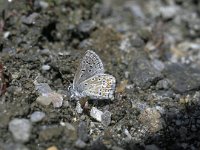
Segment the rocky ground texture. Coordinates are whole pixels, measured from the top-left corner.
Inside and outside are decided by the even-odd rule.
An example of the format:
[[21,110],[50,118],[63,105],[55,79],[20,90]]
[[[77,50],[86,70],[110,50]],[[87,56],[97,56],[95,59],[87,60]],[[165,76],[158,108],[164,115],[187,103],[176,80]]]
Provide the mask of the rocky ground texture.
[[[89,0],[85,1],[79,0],[0,0],[0,114],[0,149],[7,150],[47,150],[100,149],[123,150],[143,149],[148,150],[171,149],[190,149],[195,150],[200,148],[200,70],[200,2],[196,0],[187,1],[183,0],[131,0]],[[70,101],[68,87],[72,82],[79,61],[88,49],[95,51],[103,61],[106,72],[116,77],[117,83],[114,101],[103,101],[96,103],[90,101],[82,113],[77,113],[76,101]],[[112,117],[105,122],[93,118],[89,111],[95,107],[107,118]],[[37,88],[41,90],[41,83],[45,83],[45,91],[38,92]],[[56,97],[57,101],[51,105],[51,99]],[[64,99],[62,103],[58,103],[60,99]]]

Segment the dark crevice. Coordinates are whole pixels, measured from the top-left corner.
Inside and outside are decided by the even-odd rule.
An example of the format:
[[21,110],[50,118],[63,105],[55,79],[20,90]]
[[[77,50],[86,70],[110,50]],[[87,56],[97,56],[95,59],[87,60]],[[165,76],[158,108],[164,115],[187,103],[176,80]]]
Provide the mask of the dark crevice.
[[56,30],[56,23],[58,22],[54,21],[50,23],[49,22],[49,26],[48,24],[47,26],[43,28],[42,33],[43,36],[47,38],[48,41],[53,42],[55,41],[55,39],[52,33],[54,33],[52,32]]

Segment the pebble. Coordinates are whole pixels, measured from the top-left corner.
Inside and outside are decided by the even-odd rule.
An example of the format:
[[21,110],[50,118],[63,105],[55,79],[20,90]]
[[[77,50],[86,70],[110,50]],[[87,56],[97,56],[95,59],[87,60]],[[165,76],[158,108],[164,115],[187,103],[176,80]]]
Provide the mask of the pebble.
[[10,120],[9,126],[9,130],[12,134],[15,140],[19,142],[25,142],[29,141],[31,129],[32,127],[31,122],[27,119],[20,119],[17,118],[13,119],[11,122]]
[[132,80],[136,85],[142,89],[146,89],[148,88],[157,81],[162,78],[162,74],[157,70],[155,69],[151,63],[147,58],[146,54],[144,52],[140,51],[135,51],[135,54],[134,54],[132,59],[129,65],[130,75],[130,80]]
[[101,123],[105,126],[109,126],[111,122],[111,113],[109,111],[105,111],[101,116]]
[[32,24],[36,24],[35,23],[36,18],[40,15],[37,13],[34,13],[30,14],[30,15],[26,17],[27,16],[22,16],[22,19],[21,19],[24,24],[28,24],[28,25]]
[[46,71],[50,70],[50,66],[48,65],[43,65],[42,68],[42,70]]
[[162,121],[160,112],[157,111],[156,108],[153,108],[147,107],[145,110],[141,111],[140,115],[137,117],[139,117],[138,119],[143,125],[147,127],[149,132],[152,133],[154,133],[160,130],[161,128],[162,130]]
[[52,92],[52,90],[48,84],[46,83],[39,83],[35,82],[34,85],[35,83],[35,88],[38,92],[38,93],[42,95],[46,95],[48,93]]
[[47,148],[47,150],[57,150],[59,149],[55,146],[50,146],[52,147]]
[[174,63],[167,65],[164,71],[163,72],[166,78],[169,79],[170,83],[174,83],[172,84],[171,85],[172,89],[176,92],[180,94],[183,93],[190,91],[192,91],[198,89],[200,86],[200,78],[199,73],[200,75],[200,69],[192,68],[185,65],[178,64]]
[[35,0],[34,3],[34,7],[37,9],[42,9],[40,8],[45,9],[49,7],[49,5],[47,2],[40,0]]
[[31,114],[30,120],[33,122],[39,122],[45,117],[45,113],[40,111],[35,111],[35,112]]
[[160,8],[160,12],[163,18],[166,19],[170,19],[174,17],[177,13],[179,10],[179,8],[175,5],[170,5],[172,6],[168,6],[162,7]]
[[102,121],[102,116],[103,112],[97,109],[96,107],[92,107],[91,111],[90,112],[90,116],[100,122]]
[[62,106],[63,100],[63,96],[61,94],[54,92],[52,92],[47,95],[47,96],[50,100],[51,98],[51,101],[53,105],[54,108],[58,108]]
[[86,147],[86,143],[79,139],[75,142],[75,146],[78,148],[83,149]]
[[152,145],[147,145],[145,146],[145,150],[159,150],[159,148],[154,144],[150,144]]
[[54,108],[58,108],[62,106],[63,102],[63,97],[62,95],[51,90],[50,86],[46,83],[37,83],[37,81],[35,81],[34,84],[35,84],[35,88],[41,96],[40,96],[35,100],[42,105],[47,106],[51,104],[49,103],[52,103]]
[[87,142],[89,139],[88,133],[87,126],[86,122],[82,121],[81,121],[78,126],[77,132],[78,136],[78,138],[85,142]]
[[65,125],[65,130],[64,130],[66,137],[70,140],[76,140],[77,138],[77,132],[75,127],[71,124],[66,122]]
[[64,127],[60,126],[45,126],[41,127],[43,128],[40,132],[39,130],[38,136],[39,134],[39,140],[44,142],[45,141],[51,140],[52,139],[57,138],[61,136],[62,136],[62,135],[64,131]]
[[79,101],[78,101],[76,105],[76,108],[75,109],[77,113],[81,114],[83,111],[83,110]]
[[161,61],[157,59],[154,59],[152,62],[153,67],[157,70],[160,71],[161,71],[165,68],[165,64]]
[[43,1],[40,0],[39,3],[40,7],[44,9],[48,8],[49,4],[47,2]]
[[116,146],[114,146],[110,149],[113,150],[125,150],[123,148]]
[[7,39],[9,37],[10,33],[11,32],[8,31],[4,32],[3,37],[5,39]]
[[51,99],[46,96],[39,96],[36,100],[36,102],[44,106],[49,106],[51,104],[52,100],[53,99]]
[[157,89],[166,89],[164,90],[169,89],[169,80],[165,79],[158,81],[157,85],[156,86]]
[[21,144],[22,143],[11,143],[7,144],[7,142],[4,146],[3,144],[3,148],[1,147],[1,143],[0,146],[0,150],[1,148],[4,150],[29,150],[26,146]]
[[81,22],[78,26],[78,30],[83,33],[90,33],[96,26],[96,22],[92,20],[88,20]]

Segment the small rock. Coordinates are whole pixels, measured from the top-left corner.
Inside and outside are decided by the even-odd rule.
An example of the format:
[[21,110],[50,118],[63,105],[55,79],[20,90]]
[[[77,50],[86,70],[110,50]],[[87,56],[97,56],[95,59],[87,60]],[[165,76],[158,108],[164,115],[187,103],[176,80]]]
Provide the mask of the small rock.
[[138,86],[143,89],[147,89],[148,88],[153,84],[162,78],[162,74],[152,66],[145,53],[141,51],[135,51],[135,53],[133,55],[132,61],[131,61],[129,66],[130,74],[130,80],[131,80]]
[[174,83],[171,86],[174,91],[178,93],[183,93],[198,89],[200,88],[200,78],[199,73],[200,75],[200,69],[197,69],[191,68],[187,66],[173,63],[174,64],[171,64],[167,65],[163,72],[166,77],[167,78],[168,78],[171,83]]
[[78,26],[78,30],[83,33],[90,33],[96,26],[96,22],[92,20],[88,20],[81,22]]
[[32,24],[36,24],[35,23],[36,18],[40,15],[37,13],[32,13],[32,14],[26,17],[27,16],[22,16],[22,19],[21,19],[24,24],[28,24],[28,25]]
[[79,123],[79,125],[77,130],[78,136],[78,138],[85,142],[86,142],[90,139],[89,138],[87,131],[87,126],[86,122],[82,121]]
[[48,8],[49,4],[47,2],[43,1],[40,0],[39,3],[40,7],[44,9]]
[[30,135],[31,130],[32,126],[29,120],[25,119],[20,119],[16,118],[12,120],[9,124],[9,130],[12,134],[15,140],[21,142],[25,142],[29,141]]
[[101,123],[105,126],[109,126],[109,125],[111,122],[111,113],[109,111],[105,111],[101,116]]
[[39,132],[39,140],[44,141],[42,142],[47,141],[49,141],[47,140],[53,139],[58,137],[63,133],[64,127],[57,126],[53,126],[49,127],[44,126],[43,128],[45,128],[43,130]]
[[64,129],[65,134],[69,140],[73,140],[77,139],[77,133],[75,128],[72,124],[68,123],[65,123],[65,131]]
[[49,7],[49,4],[47,2],[40,0],[35,0],[34,3],[34,7],[37,9],[45,9]]
[[42,70],[46,71],[50,70],[50,66],[48,65],[43,65],[42,68]]
[[108,149],[103,142],[99,139],[98,139],[96,140],[95,140],[92,144],[90,149],[93,150],[108,150]]
[[48,94],[48,98],[50,98],[53,104],[54,109],[55,108],[58,108],[62,106],[63,100],[63,98],[61,94],[54,92],[52,92]]
[[77,101],[76,108],[75,109],[77,113],[81,114],[83,111],[83,110],[79,101]]
[[117,146],[113,146],[111,150],[125,150],[122,148]]
[[4,32],[3,37],[5,39],[7,39],[9,37],[10,33],[11,32],[8,31]]
[[153,67],[157,70],[161,72],[163,69],[164,71],[165,65],[162,61],[161,61],[157,59],[154,59],[152,62]]
[[37,83],[37,81],[34,82],[36,90],[42,95],[40,96],[35,100],[39,103],[45,106],[51,105],[50,104],[52,101],[54,108],[57,108],[62,106],[63,101],[63,97],[62,95],[51,90],[50,86],[46,83]]
[[161,89],[165,89],[163,90],[169,89],[169,81],[166,79],[165,79],[158,81],[158,82],[156,86],[156,88],[160,90]]
[[57,150],[59,149],[55,146],[50,146],[52,147],[47,148],[47,150]]
[[127,137],[130,141],[132,138],[132,137],[128,130],[126,129],[125,128],[124,133]]
[[[12,143],[10,144],[5,144],[4,148],[2,148],[4,150],[29,150],[26,146],[19,143],[14,143],[16,144]],[[0,150],[1,148],[1,147],[0,145]]]
[[45,106],[49,106],[51,103],[52,101],[53,100],[46,96],[40,96],[36,99],[36,103],[37,102],[42,105]]
[[35,83],[35,88],[38,92],[39,94],[44,95],[48,94],[48,93],[52,92],[52,90],[48,84],[46,83],[39,83],[35,82],[34,85]]
[[86,143],[79,139],[75,142],[75,146],[78,148],[83,149],[86,147]]
[[154,144],[150,145],[146,145],[145,147],[145,150],[159,150],[159,148]]
[[100,122],[102,121],[102,116],[103,112],[97,109],[96,107],[92,107],[91,111],[90,112],[90,116]]
[[174,17],[178,12],[179,11],[179,7],[176,6],[176,5],[172,5],[170,6],[160,7],[160,12],[163,18],[166,19],[170,19]]
[[42,120],[45,116],[45,113],[40,111],[35,111],[35,112],[31,114],[30,120],[33,122],[38,122]]
[[161,114],[155,109],[157,108],[152,108],[148,107],[144,110],[143,110],[139,116],[138,120],[145,126],[147,127],[147,128],[150,133],[154,133],[160,130],[161,128],[162,130],[162,122],[163,122],[161,118]]

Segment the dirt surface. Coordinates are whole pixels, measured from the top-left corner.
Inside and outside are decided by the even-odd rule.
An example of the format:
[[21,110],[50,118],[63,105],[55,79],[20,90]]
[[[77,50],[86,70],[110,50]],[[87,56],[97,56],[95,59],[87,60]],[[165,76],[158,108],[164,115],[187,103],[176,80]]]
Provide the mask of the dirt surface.
[[[85,1],[79,0],[9,0],[0,0],[0,90],[0,149],[11,150],[30,150],[34,149],[41,150],[48,150],[99,149],[123,150],[144,149],[148,150],[171,149],[190,149],[195,150],[200,148],[200,112],[199,108],[200,100],[200,2],[196,0],[187,1],[181,0],[153,0],[147,1],[135,0],[131,1],[123,0],[89,0]],[[97,103],[90,100],[88,105],[81,114],[76,112],[76,101],[71,101],[68,86],[72,83],[79,61],[88,49],[95,51],[103,61],[106,72],[116,77],[117,85],[114,101],[105,100]],[[36,89],[35,81],[48,84],[52,90],[64,96],[61,108],[54,108],[52,104],[47,106],[42,105],[35,100],[40,96]],[[111,111],[111,122],[109,126],[105,126],[90,116],[90,111],[93,106],[102,111]],[[34,118],[37,114],[39,118]]]

